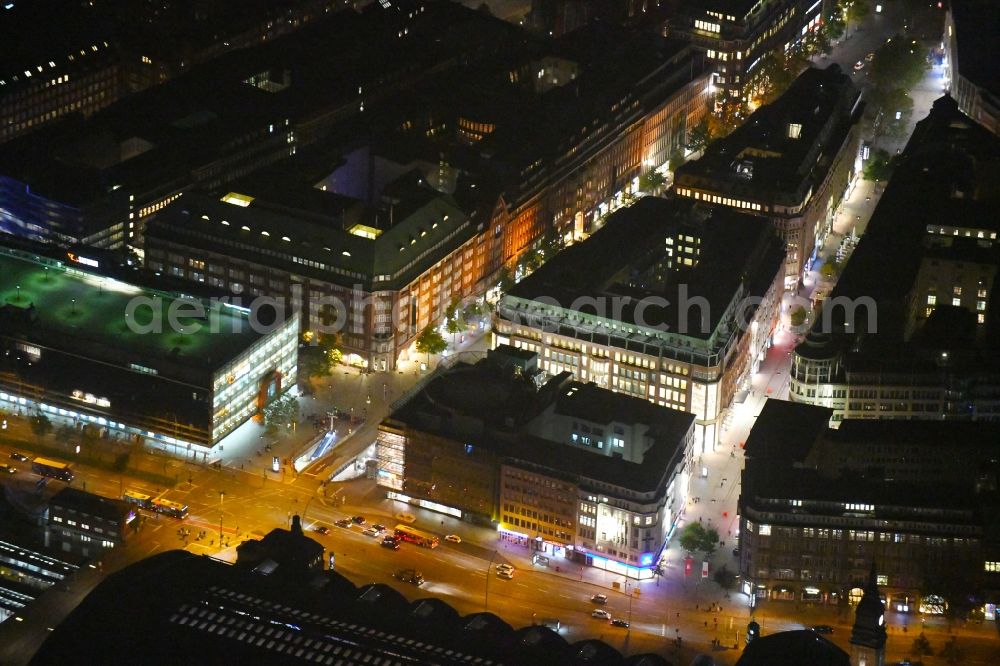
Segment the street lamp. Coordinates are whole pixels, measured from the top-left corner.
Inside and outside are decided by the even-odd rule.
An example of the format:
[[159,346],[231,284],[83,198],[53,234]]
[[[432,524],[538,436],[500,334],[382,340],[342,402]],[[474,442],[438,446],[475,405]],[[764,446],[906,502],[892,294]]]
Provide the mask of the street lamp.
[[486,578],[484,600],[484,612],[488,610],[488,591],[490,578],[490,574],[496,557],[497,557],[498,553],[495,549],[494,551],[487,568],[486,574]]
[[223,534],[223,504],[225,492],[221,490],[219,491],[220,499],[220,523],[219,532],[220,548],[222,544]]

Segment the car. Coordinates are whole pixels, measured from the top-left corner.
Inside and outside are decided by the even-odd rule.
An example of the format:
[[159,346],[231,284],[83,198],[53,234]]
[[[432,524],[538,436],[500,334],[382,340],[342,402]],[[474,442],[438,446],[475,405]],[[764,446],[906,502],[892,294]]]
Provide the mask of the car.
[[506,571],[513,572],[515,569],[511,564],[507,563],[499,563],[495,567],[498,572],[502,571]]
[[603,605],[607,604],[608,598],[605,594],[596,594],[591,597],[591,602],[596,604]]
[[449,534],[444,537],[445,540],[452,543],[459,544],[463,542],[460,536],[453,534]]
[[591,616],[595,618],[610,620],[613,619],[611,615],[607,610],[601,609],[596,609],[592,611]]
[[610,624],[613,626],[620,627],[628,628],[630,626],[628,621],[620,618],[616,618],[611,620]]
[[10,458],[22,462],[28,462],[29,458],[23,454],[15,451],[10,454]]
[[369,527],[363,530],[363,535],[371,537],[376,537],[381,533],[372,527]]
[[395,550],[399,550],[400,546],[397,540],[391,538],[383,539],[380,545],[383,547],[388,548]]
[[350,519],[354,524],[363,525],[366,523],[366,519],[362,516],[354,516]]
[[322,535],[328,535],[330,531],[328,527],[324,525],[314,526],[313,530],[318,533]]
[[350,529],[353,523],[347,519],[341,519],[336,521],[335,520],[335,525],[342,528]]
[[865,65],[866,64],[862,61],[860,60],[855,63],[854,68],[855,71],[859,71],[863,69]]
[[5,464],[0,464],[0,472],[4,472],[10,474],[16,473],[16,468],[10,466]]
[[418,586],[423,584],[425,580],[420,572],[413,569],[404,569],[396,572],[394,576],[403,582],[411,583]]
[[385,525],[379,524],[377,523],[372,525],[372,528],[376,530],[380,533],[385,531],[387,529]]
[[816,625],[811,627],[811,630],[816,633],[823,634],[833,634],[833,628],[828,625]]
[[871,63],[873,60],[875,56],[874,52],[869,52],[865,57],[865,61],[869,63]]
[[514,571],[511,569],[498,569],[496,573],[498,577],[509,580],[514,577]]

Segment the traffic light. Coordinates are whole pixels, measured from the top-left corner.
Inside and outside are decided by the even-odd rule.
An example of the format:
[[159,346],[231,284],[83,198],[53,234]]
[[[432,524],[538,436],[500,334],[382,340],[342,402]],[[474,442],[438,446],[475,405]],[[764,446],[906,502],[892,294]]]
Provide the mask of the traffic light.
[[760,637],[760,626],[757,622],[752,620],[747,626],[747,631],[746,640],[748,644]]

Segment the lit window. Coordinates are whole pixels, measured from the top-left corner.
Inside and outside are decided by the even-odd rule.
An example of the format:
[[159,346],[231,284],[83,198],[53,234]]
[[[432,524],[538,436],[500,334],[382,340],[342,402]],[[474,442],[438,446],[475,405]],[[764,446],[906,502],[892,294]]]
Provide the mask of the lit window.
[[799,139],[801,135],[802,124],[796,123],[789,123],[788,128],[788,138],[793,139]]
[[931,294],[927,296],[927,304],[930,305],[936,305],[936,296],[937,295]]
[[763,524],[759,526],[759,534],[762,536],[769,536],[771,533],[771,526],[769,525]]
[[960,286],[955,286],[953,292],[955,296],[961,296],[962,292],[962,287]]
[[952,301],[952,305],[958,307],[956,306],[961,306],[961,299],[959,298],[953,298]]

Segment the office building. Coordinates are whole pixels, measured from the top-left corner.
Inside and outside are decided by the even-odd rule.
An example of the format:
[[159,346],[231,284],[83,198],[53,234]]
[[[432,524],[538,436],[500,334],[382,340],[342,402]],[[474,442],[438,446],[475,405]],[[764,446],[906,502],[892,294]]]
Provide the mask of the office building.
[[191,67],[232,50],[253,46],[284,35],[331,11],[349,6],[345,0],[284,0],[277,2],[237,0],[209,3],[187,3],[159,0],[112,0],[108,2],[66,3],[8,2],[3,5],[3,20],[0,24],[0,43],[19,45],[17,49],[5,49],[0,60],[0,144],[72,114],[87,117],[132,93],[173,78]]
[[996,461],[1000,447],[994,424],[944,421],[844,420],[838,430],[829,428],[832,409],[770,399],[766,402],[747,439],[740,501],[740,568],[743,590],[757,604],[767,599],[825,604],[859,603],[873,562],[877,568],[876,580],[890,610],[903,613],[942,613],[945,603],[960,603],[962,595],[974,595],[991,620],[1000,590],[1000,544],[996,537],[998,470]]
[[7,248],[0,249],[0,403],[11,411],[34,412],[70,419],[79,425],[116,437],[127,437],[191,459],[206,460],[214,445],[295,383],[299,318],[281,307],[252,310],[212,300],[142,288],[96,271],[96,259],[68,252],[62,260]]
[[[503,346],[475,365],[459,365],[435,377],[420,393],[394,411],[378,428],[379,485],[386,489],[389,497],[472,521],[496,526],[504,538],[531,546],[534,555],[565,558],[635,578],[652,578],[665,542],[686,501],[692,457],[693,416],[571,379],[569,373],[553,375],[538,369],[538,355]],[[523,361],[520,367],[509,363],[510,358]]]
[[4,562],[0,570],[0,624],[21,613],[47,589],[65,581],[79,568],[83,558],[69,553],[53,553],[25,538],[12,537],[6,534],[0,540],[0,561]]
[[768,222],[730,208],[713,207],[690,200],[646,197],[609,217],[606,224],[585,242],[569,247],[502,296],[495,315],[494,341],[538,353],[540,368],[555,375],[566,370],[582,381],[696,415],[695,446],[699,452],[714,448],[723,414],[738,391],[745,389],[769,347],[778,320],[784,273],[784,249]]
[[936,101],[928,117],[918,123],[857,247],[806,339],[795,349],[790,377],[790,400],[833,408],[835,422],[850,418],[1000,420],[1000,366],[997,274],[1000,269],[999,227],[995,213],[1000,197],[994,183],[1000,171],[1000,147],[997,137],[959,111],[955,100],[946,96]]
[[[153,270],[222,288],[237,296],[262,293],[301,301],[304,331],[327,331],[336,321],[349,362],[375,370],[390,370],[410,356],[415,337],[427,326],[439,321],[451,302],[481,295],[496,284],[497,275],[543,236],[554,231],[565,241],[579,238],[611,209],[637,193],[639,174],[663,163],[682,142],[689,121],[704,112],[699,64],[690,47],[652,37],[629,42],[626,30],[598,26],[546,47],[546,53],[523,45],[507,54],[514,62],[498,57],[437,76],[407,91],[392,108],[370,108],[328,138],[230,185],[214,197],[190,195],[153,215],[146,237],[147,266]],[[584,46],[607,43],[599,59]],[[355,130],[380,137],[358,139]],[[496,82],[487,91],[480,81],[484,79]]]
[[58,551],[75,553],[85,558],[98,558],[107,550],[124,545],[128,524],[136,518],[135,513],[121,500],[107,498],[70,487],[60,489],[50,500],[47,517],[46,546]]
[[675,4],[663,25],[666,34],[687,40],[705,51],[713,67],[712,84],[720,93],[718,102],[753,103],[761,60],[771,54],[782,54],[801,40],[806,33],[818,29],[823,19],[823,0],[696,0]]
[[677,171],[674,188],[678,195],[755,214],[770,220],[787,245],[785,286],[789,289],[797,288],[805,271],[811,268],[823,239],[830,232],[836,213],[852,179],[860,170],[859,136],[862,105],[860,92],[836,64],[822,70],[811,68],[799,76],[779,99],[755,112],[731,134],[710,144],[701,158],[682,165]]

